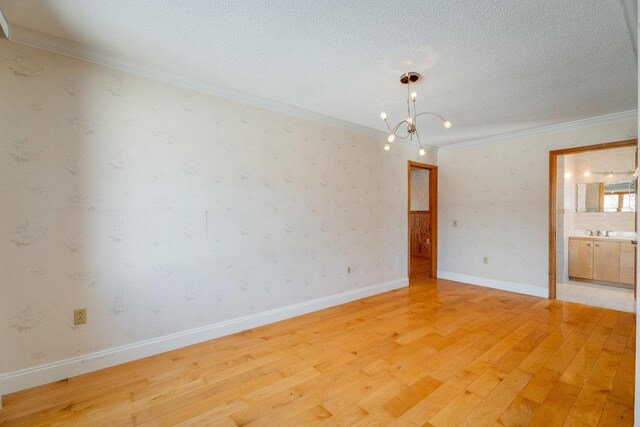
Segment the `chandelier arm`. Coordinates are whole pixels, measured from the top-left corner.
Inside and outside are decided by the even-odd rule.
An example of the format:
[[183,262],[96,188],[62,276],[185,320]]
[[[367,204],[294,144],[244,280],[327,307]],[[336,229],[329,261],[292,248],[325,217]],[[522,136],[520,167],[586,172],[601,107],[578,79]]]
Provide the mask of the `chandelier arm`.
[[389,131],[389,132],[393,134],[394,133],[390,126],[389,125],[388,121],[386,120],[384,120],[385,123]]
[[421,142],[417,129],[417,127],[415,132],[419,145],[420,148],[423,148]]
[[399,123],[392,129],[389,125],[388,121],[386,120],[385,119],[385,124],[386,124],[389,131],[392,134],[397,138],[401,139],[405,139],[410,135],[408,134],[404,136],[397,135],[396,133],[398,129],[403,123],[407,123],[407,121],[406,120]]
[[432,115],[437,117],[444,121],[446,120],[445,118],[440,115],[436,113],[428,112],[423,112],[418,114],[414,117],[417,118],[418,116],[425,115]]
[[392,134],[396,135],[395,134],[395,133],[402,124],[405,123],[409,124],[410,123],[406,120],[403,120],[396,125],[392,131]]
[[408,134],[404,136],[400,136],[395,133],[400,125],[402,124],[402,122],[400,123],[392,130],[390,126],[389,125],[387,120],[385,120],[385,124],[386,124],[389,131],[392,134],[397,138],[401,139],[405,139],[410,135]]
[[403,140],[408,138],[410,135],[408,132],[407,135],[403,136],[396,135],[396,138],[401,139]]

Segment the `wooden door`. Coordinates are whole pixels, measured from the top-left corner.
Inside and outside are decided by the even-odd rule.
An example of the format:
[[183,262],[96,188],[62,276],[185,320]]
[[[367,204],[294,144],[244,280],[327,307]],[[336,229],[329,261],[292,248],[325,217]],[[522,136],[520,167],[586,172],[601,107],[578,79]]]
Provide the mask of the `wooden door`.
[[438,236],[437,217],[438,207],[437,184],[437,166],[408,161],[408,222],[407,242],[408,256],[408,276],[414,278],[437,278],[437,240]]
[[594,251],[593,242],[591,241],[576,239],[569,239],[569,276],[578,278],[589,279],[593,279],[593,265]]
[[593,258],[593,279],[610,282],[620,282],[620,244],[617,242],[595,241],[594,243]]
[[412,211],[410,214],[410,261],[411,275],[418,275],[432,277],[431,264],[431,220],[429,211]]

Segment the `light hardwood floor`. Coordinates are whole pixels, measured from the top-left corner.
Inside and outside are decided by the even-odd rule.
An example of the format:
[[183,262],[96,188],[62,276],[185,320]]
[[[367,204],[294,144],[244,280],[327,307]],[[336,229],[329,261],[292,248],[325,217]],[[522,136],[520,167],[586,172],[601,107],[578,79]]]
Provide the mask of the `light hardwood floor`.
[[633,425],[635,322],[633,314],[515,294],[441,280],[414,280],[410,287],[130,363],[5,396],[0,421],[12,425],[221,425],[297,426],[321,424],[359,426],[388,425],[480,426],[487,425],[605,425]]

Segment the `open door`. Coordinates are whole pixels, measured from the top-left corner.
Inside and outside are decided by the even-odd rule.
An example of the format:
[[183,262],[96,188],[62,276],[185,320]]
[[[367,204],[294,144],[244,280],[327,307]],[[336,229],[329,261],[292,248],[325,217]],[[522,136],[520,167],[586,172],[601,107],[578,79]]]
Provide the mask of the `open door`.
[[[637,236],[637,214],[632,214],[633,222],[629,224],[629,206],[634,206],[633,211],[637,211],[637,139],[549,151],[549,299],[556,299],[558,283],[565,285],[575,282],[586,282],[591,284],[633,288],[633,296],[636,297],[636,250],[637,240],[631,240],[627,232],[636,229],[630,234]],[[624,150],[624,165],[621,169],[612,162],[611,152]],[[585,166],[584,159],[588,160],[587,167],[576,167],[577,158],[583,155],[581,165]],[[610,153],[598,161],[593,153]],[[617,212],[628,212],[624,217],[612,218]],[[610,254],[605,257],[606,248],[612,249]],[[582,244],[585,248],[584,254],[579,253]],[[584,261],[584,272],[579,268]],[[624,183],[626,191],[620,189]],[[626,164],[633,159],[631,165]],[[566,291],[563,299],[567,298]]]
[[432,165],[418,163],[409,161],[408,166],[408,276],[415,278],[435,278],[437,274],[437,167]]

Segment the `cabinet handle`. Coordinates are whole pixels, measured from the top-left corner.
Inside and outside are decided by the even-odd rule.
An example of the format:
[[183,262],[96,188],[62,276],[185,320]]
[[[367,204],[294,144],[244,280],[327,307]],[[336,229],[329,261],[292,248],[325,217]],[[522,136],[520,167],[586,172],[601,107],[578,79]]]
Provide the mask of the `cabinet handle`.
[[597,247],[599,247],[599,244],[594,245]]
[[592,245],[589,243],[588,242],[587,247],[590,247]]

